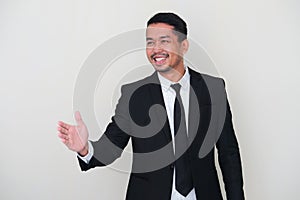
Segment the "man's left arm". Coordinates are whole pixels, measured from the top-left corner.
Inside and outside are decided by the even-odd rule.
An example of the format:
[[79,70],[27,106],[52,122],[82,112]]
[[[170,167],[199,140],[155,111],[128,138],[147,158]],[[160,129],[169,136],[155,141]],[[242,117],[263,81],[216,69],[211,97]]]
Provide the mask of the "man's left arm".
[[226,106],[227,106],[223,129],[216,145],[218,150],[218,158],[223,177],[223,180],[225,185],[226,195],[228,200],[241,200],[245,199],[244,195],[243,184],[242,168],[241,159],[240,155],[238,142],[234,130],[232,120],[232,116],[229,103],[226,97]]

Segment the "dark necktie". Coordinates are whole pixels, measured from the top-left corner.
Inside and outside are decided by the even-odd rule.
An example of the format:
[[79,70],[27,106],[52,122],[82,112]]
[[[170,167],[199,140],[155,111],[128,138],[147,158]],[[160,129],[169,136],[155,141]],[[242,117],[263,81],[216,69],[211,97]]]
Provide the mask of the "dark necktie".
[[176,190],[184,196],[187,196],[192,189],[193,188],[192,175],[189,161],[188,154],[184,153],[188,146],[187,130],[186,125],[185,114],[183,105],[182,100],[180,94],[181,85],[177,83],[170,86],[176,91],[176,96],[174,108],[174,123],[175,145],[175,156],[177,160],[175,162],[175,182]]

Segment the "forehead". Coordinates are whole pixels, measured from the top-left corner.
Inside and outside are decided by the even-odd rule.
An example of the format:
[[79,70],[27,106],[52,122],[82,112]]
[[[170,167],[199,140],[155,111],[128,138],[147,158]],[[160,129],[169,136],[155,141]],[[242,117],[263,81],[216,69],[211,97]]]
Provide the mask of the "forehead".
[[174,33],[174,27],[170,25],[163,23],[154,23],[156,24],[151,24],[147,27],[146,32],[146,37],[148,38],[157,39],[161,37],[166,36],[172,37],[177,36]]

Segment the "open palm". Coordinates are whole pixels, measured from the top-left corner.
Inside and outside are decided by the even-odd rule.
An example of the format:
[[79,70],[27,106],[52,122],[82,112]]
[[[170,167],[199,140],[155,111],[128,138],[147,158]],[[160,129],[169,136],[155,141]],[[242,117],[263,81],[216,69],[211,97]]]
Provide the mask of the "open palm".
[[88,131],[86,126],[81,117],[80,112],[76,111],[78,112],[75,112],[75,118],[77,125],[71,125],[61,121],[58,122],[58,126],[57,129],[59,133],[58,134],[59,138],[61,138],[62,142],[71,150],[79,153],[83,155],[87,153],[88,145],[87,143],[88,139]]

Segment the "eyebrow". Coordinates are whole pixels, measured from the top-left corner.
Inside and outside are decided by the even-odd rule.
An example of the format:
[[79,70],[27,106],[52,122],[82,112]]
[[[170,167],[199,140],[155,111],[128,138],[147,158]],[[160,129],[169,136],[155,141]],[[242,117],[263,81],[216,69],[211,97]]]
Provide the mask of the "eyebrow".
[[[159,39],[172,38],[170,36],[166,35],[164,36],[160,36]],[[151,40],[155,40],[153,38],[149,37],[148,38],[147,36],[146,41]]]
[[165,36],[161,36],[160,39],[170,38],[171,37],[167,35]]

